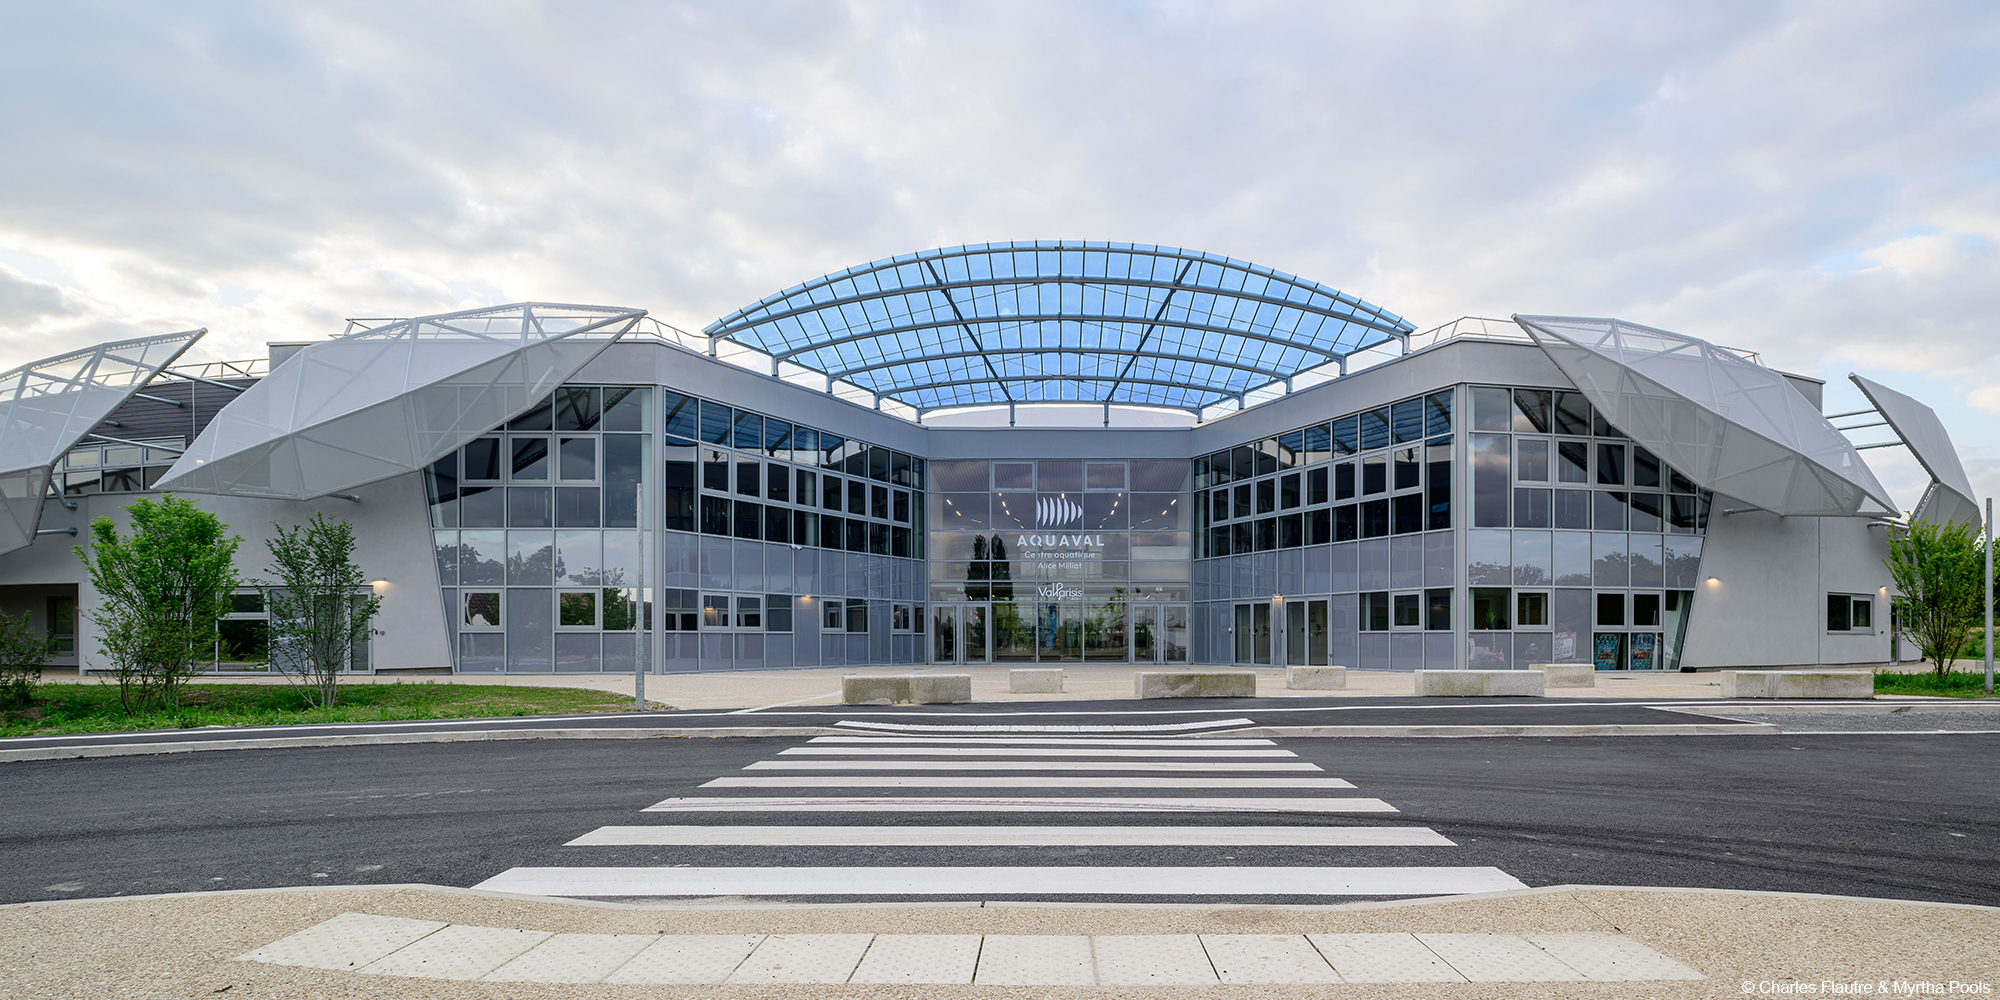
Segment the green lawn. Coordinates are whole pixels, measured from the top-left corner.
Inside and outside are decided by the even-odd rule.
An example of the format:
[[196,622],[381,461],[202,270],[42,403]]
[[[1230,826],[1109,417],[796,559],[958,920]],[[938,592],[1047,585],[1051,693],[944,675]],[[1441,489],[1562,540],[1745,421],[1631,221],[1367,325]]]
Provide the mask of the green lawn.
[[1874,691],[1879,694],[1942,696],[1968,698],[1986,698],[1983,663],[1976,663],[1969,672],[1963,665],[1940,678],[1928,671],[1921,673],[1876,673]]
[[603,713],[632,710],[631,695],[577,689],[428,682],[341,685],[339,702],[331,711],[309,710],[301,693],[287,685],[249,684],[194,684],[185,689],[180,711],[154,710],[128,716],[121,707],[116,684],[39,684],[29,707],[0,710],[0,736],[17,736],[204,727]]

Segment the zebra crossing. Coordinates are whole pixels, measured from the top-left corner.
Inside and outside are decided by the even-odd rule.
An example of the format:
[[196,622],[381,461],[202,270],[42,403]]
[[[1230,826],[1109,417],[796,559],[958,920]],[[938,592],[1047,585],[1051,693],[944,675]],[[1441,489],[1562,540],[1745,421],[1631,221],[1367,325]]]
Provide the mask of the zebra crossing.
[[[514,867],[475,888],[550,896],[616,898],[739,896],[804,899],[969,897],[1009,900],[1085,897],[1235,899],[1435,896],[1526,888],[1496,867],[1449,864],[1458,845],[1429,827],[1382,822],[1398,810],[1269,739],[1199,734],[1230,720],[1137,727],[918,725],[842,722],[848,733],[818,736],[642,809],[645,822],[599,827],[562,845],[584,856],[622,849],[681,849],[671,864]],[[819,824],[799,820],[826,813],[873,814]],[[1415,851],[1440,864],[1378,863],[1389,852],[1402,863]],[[1237,860],[1259,852],[1278,852],[1279,865]],[[1046,822],[997,816],[1062,813]],[[703,864],[717,857],[751,864]],[[1081,856],[1093,863],[1054,863]]]

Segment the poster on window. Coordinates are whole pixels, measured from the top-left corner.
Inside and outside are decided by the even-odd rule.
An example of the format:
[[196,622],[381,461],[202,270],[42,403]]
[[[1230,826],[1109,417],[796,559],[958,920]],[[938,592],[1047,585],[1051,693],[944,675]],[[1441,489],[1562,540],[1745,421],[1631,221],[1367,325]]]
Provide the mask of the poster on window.
[[1577,633],[1573,631],[1567,632],[1557,632],[1553,633],[1552,656],[1550,662],[1561,663],[1577,663]]
[[1594,665],[1596,670],[1617,670],[1622,668],[1622,656],[1625,635],[1621,633],[1600,633],[1595,636]]
[[1636,670],[1653,669],[1657,667],[1656,654],[1658,635],[1649,633],[1638,633],[1631,636],[1631,669]]

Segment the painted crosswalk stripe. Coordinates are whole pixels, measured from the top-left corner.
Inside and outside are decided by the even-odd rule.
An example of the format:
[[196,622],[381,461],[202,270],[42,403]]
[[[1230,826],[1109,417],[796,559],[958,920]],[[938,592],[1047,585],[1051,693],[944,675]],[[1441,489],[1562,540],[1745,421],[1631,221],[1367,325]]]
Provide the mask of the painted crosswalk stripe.
[[510,869],[474,886],[478,889],[540,895],[598,897],[744,895],[757,896],[900,896],[971,895],[1005,899],[1034,895],[1274,896],[1426,896],[1489,892],[1527,888],[1523,883],[1493,867],[839,867],[524,867]]
[[1007,725],[963,724],[956,725],[896,723],[844,720],[834,723],[839,727],[901,732],[1016,733],[1101,733],[1168,732],[1248,727],[1256,724],[1246,717],[1234,719],[1151,725],[1119,725],[1097,726],[1011,724]]
[[1455,846],[1453,842],[1427,827],[1289,826],[988,826],[604,826],[569,842],[565,846],[986,846],[1015,847],[1074,846]]
[[941,743],[970,745],[1003,744],[1030,746],[1102,746],[1207,748],[1212,747],[1275,746],[1276,740],[1263,738],[1188,738],[1176,735],[1145,737],[1052,737],[1025,735],[1014,736],[880,735],[821,735],[807,740],[811,744],[892,745]]
[[1291,762],[1129,761],[1073,760],[1069,761],[1007,760],[946,761],[924,760],[764,760],[745,765],[745,770],[836,770],[859,771],[871,770],[894,771],[906,770],[993,771],[1219,771],[1240,772],[1263,771],[1320,771],[1318,764],[1302,761]]
[[1061,748],[1030,746],[995,747],[987,746],[958,747],[954,746],[908,746],[886,747],[856,746],[821,747],[809,746],[789,748],[780,752],[779,756],[884,756],[917,755],[967,757],[1000,757],[1012,755],[1026,757],[1120,757],[1295,758],[1297,754],[1278,748],[1265,749],[1153,748],[1140,749],[1091,747]]
[[1051,776],[1033,775],[999,776],[964,775],[946,776],[899,775],[888,776],[836,775],[735,776],[716,777],[698,787],[709,788],[767,788],[792,787],[843,788],[1127,788],[1230,789],[1261,788],[1272,789],[1351,789],[1355,786],[1343,779],[1326,777],[1242,777]]
[[879,797],[722,797],[671,797],[646,808],[645,812],[1139,812],[1190,813],[1246,812],[1259,813],[1383,813],[1399,811],[1381,799],[1353,797],[1275,797],[1265,798],[1219,797],[1168,798],[976,797],[929,797],[907,796]]

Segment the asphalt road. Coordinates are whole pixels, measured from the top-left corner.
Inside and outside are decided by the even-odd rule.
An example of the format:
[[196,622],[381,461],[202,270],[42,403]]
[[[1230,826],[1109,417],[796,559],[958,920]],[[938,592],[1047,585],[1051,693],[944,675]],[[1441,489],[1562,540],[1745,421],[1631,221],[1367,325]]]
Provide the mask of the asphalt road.
[[1458,848],[1337,847],[562,847],[599,826],[656,822],[733,824],[1033,824],[1053,821],[1031,814],[804,813],[649,815],[638,810],[664,798],[694,793],[697,785],[806,742],[793,738],[482,742],[237,751],[0,764],[0,902],[281,886],[419,882],[468,887],[514,866],[1227,865],[1493,865],[1531,886],[1584,883],[1780,890],[1999,905],[2000,770],[1981,765],[2000,755],[2000,734],[1897,734],[1584,738],[1284,739],[1277,744],[1401,810],[1390,815],[1261,814],[1064,814],[1062,824],[1423,824],[1458,843]]
[[[1179,699],[1169,708],[1135,701],[1069,702],[1052,708],[1029,703],[990,705],[951,704],[885,707],[822,707],[755,710],[650,712],[367,723],[230,727],[0,738],[0,749],[64,746],[242,740],[252,738],[465,731],[555,729],[832,727],[842,722],[912,724],[1084,726],[1160,726],[1226,719],[1248,719],[1258,725],[1282,726],[1589,725],[1644,725],[1729,724],[1735,719],[1697,716],[1653,707],[1658,702],[1503,698],[1438,699],[1413,697],[1369,699],[1363,703],[1277,698]],[[1674,701],[1673,706],[1701,711],[1749,711],[1756,703]]]

